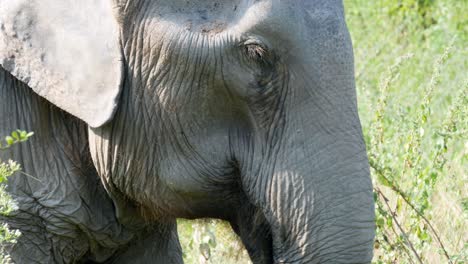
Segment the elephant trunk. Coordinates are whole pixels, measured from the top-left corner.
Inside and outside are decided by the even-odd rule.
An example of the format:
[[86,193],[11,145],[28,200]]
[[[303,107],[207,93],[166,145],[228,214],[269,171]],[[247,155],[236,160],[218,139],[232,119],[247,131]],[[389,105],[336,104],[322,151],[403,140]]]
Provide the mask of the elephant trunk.
[[348,133],[332,136],[323,134],[304,138],[297,134],[295,139],[291,138],[287,139],[289,147],[271,152],[269,160],[262,162],[264,168],[260,170],[259,175],[252,188],[257,203],[270,227],[272,239],[272,254],[275,263],[371,263],[374,232],[374,213],[373,198],[367,158],[361,135],[353,136]]

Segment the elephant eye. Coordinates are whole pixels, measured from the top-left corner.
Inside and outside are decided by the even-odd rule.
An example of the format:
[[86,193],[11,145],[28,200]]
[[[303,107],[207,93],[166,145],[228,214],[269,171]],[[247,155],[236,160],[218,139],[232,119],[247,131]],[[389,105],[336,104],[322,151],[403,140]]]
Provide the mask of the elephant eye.
[[248,40],[243,43],[242,44],[244,51],[244,52],[249,59],[257,63],[259,63],[263,65],[267,65],[271,64],[271,53],[267,47],[263,44],[255,40]]
[[250,58],[257,61],[263,61],[267,55],[266,52],[265,48],[259,45],[253,44],[247,44],[249,45],[245,45],[245,51],[249,58]]

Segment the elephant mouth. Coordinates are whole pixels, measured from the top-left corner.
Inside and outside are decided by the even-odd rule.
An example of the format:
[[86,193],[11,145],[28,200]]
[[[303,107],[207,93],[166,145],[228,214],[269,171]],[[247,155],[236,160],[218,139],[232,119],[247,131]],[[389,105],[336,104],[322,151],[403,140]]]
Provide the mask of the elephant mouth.
[[274,263],[273,237],[271,227],[261,210],[245,200],[239,208],[238,214],[236,214],[235,218],[230,220],[231,226],[235,233],[239,235],[253,263],[260,264],[266,263],[264,264]]

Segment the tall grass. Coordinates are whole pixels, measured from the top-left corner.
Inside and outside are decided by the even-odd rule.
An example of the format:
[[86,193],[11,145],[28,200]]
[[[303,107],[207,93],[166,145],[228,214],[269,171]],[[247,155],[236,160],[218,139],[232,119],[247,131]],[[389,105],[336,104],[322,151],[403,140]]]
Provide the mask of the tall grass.
[[467,69],[467,1],[427,1],[423,7],[416,1],[347,1],[349,25],[355,46],[360,113],[362,119],[374,181],[377,213],[376,263],[454,263],[467,261],[466,190],[466,146],[468,104],[467,97],[468,82]]
[[[468,231],[467,162],[468,70],[468,1],[458,0],[345,0],[347,20],[354,44],[356,61],[356,78],[360,113],[371,165],[375,190],[377,235],[375,245],[374,263],[468,263]],[[207,221],[192,222],[181,220],[179,226],[186,263],[249,263],[245,250],[239,255],[239,242],[224,223]],[[205,242],[194,237],[205,232],[213,234],[218,243],[209,245],[210,235],[205,235]],[[209,257],[198,258],[207,247],[204,243],[212,249]]]

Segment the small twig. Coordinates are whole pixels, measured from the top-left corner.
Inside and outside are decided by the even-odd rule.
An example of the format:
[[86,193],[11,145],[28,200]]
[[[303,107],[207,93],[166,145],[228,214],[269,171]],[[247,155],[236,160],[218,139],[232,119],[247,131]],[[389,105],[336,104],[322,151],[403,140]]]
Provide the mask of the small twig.
[[[429,227],[434,235],[448,261],[448,263],[453,264],[449,255],[441,239],[435,229],[427,218],[412,204],[406,196],[403,191],[401,191],[398,187],[393,184],[391,184],[391,189],[401,196],[404,201],[418,214]],[[370,162],[370,163],[373,169],[383,177],[386,181],[391,182],[385,174],[376,164],[371,161]]]
[[465,136],[464,135],[468,134],[468,130],[460,130],[462,131],[452,132],[440,131],[436,132],[438,135],[446,137]]
[[410,240],[409,239],[406,233],[401,226],[397,219],[397,217],[395,213],[391,208],[391,207],[388,202],[388,198],[384,195],[378,187],[375,187],[374,189],[383,199],[391,214],[394,221],[401,233],[405,239],[411,250],[416,257],[419,263],[421,264],[423,263],[421,259]]
[[43,182],[39,179],[33,176],[22,171],[18,171],[19,173],[31,178],[41,183]]
[[[402,246],[403,250],[408,257],[409,261],[412,263],[414,263],[413,259],[411,257],[409,250],[407,249],[408,248],[403,246],[403,248]],[[398,233],[395,229],[393,225],[392,224],[391,228],[394,234],[398,236]],[[387,240],[389,236],[387,232]]]

